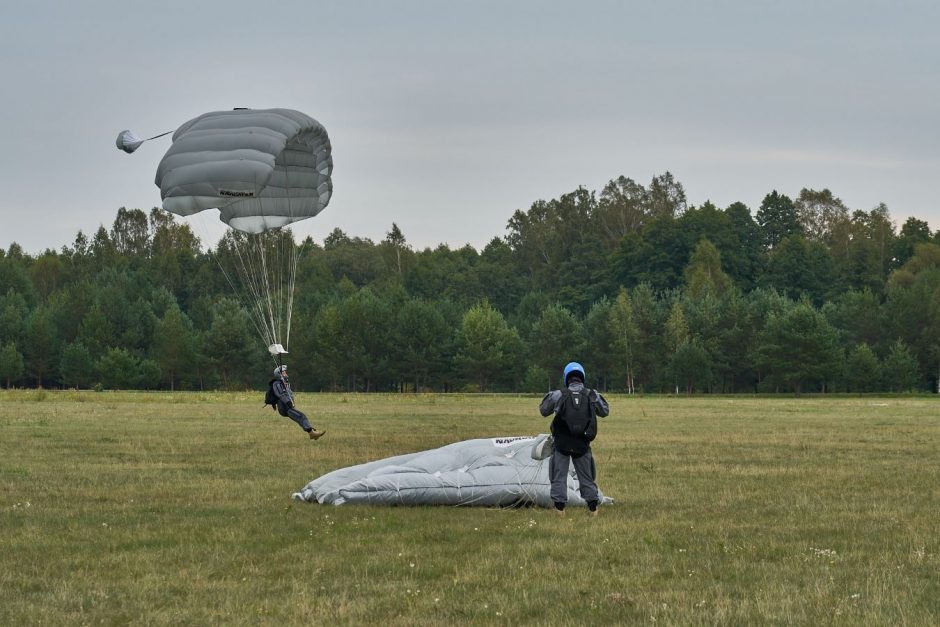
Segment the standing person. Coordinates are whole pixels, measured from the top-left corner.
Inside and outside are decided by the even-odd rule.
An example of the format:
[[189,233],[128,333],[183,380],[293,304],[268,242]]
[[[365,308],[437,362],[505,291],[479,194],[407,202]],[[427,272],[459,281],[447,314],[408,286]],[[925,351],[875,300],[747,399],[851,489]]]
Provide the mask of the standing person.
[[609,405],[600,393],[585,386],[585,371],[578,362],[570,362],[563,370],[565,389],[551,391],[541,400],[540,413],[544,418],[554,413],[551,429],[553,444],[549,467],[551,486],[550,496],[559,515],[564,517],[567,500],[567,479],[569,463],[573,462],[578,479],[580,496],[587,502],[591,516],[597,516],[599,497],[596,482],[596,468],[590,445],[597,433],[597,416],[606,417],[609,413]]
[[280,365],[273,371],[274,377],[269,385],[269,391],[265,402],[272,405],[283,417],[288,417],[299,425],[309,435],[310,439],[317,440],[324,435],[326,431],[318,431],[310,424],[306,415],[294,407],[294,397],[290,385],[286,365]]

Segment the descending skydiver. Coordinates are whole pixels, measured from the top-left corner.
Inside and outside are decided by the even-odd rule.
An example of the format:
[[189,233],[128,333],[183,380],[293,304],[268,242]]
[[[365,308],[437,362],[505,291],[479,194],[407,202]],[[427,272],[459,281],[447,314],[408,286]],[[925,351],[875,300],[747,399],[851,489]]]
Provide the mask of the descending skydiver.
[[318,431],[310,424],[306,415],[294,407],[294,397],[290,385],[286,365],[280,365],[273,372],[274,377],[269,385],[269,391],[265,402],[272,405],[282,416],[287,417],[294,421],[309,435],[310,439],[317,440],[324,435],[325,431]]
[[540,413],[546,417],[554,412],[551,430],[553,437],[552,453],[549,464],[549,474],[551,483],[550,496],[559,515],[564,516],[567,499],[567,479],[569,463],[573,462],[578,479],[580,496],[588,503],[591,516],[596,516],[599,497],[596,482],[596,468],[590,445],[597,435],[597,416],[606,417],[609,413],[609,405],[600,393],[585,386],[585,371],[578,362],[570,362],[563,370],[565,390],[552,390],[541,400]]

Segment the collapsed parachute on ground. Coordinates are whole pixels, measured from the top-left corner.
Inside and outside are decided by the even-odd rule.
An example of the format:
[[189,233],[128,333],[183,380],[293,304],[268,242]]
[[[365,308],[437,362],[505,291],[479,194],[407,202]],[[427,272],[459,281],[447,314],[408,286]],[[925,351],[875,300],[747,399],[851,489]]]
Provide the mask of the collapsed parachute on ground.
[[[552,507],[547,460],[551,447],[546,445],[546,435],[467,440],[448,445],[437,449],[402,455],[333,471],[314,480],[292,496],[296,500],[314,503],[339,505],[357,503],[387,505],[471,505],[505,507],[528,506]],[[572,467],[568,480],[568,504],[576,506],[587,506],[578,493],[578,483]],[[613,503],[612,498],[601,496],[601,503]]]

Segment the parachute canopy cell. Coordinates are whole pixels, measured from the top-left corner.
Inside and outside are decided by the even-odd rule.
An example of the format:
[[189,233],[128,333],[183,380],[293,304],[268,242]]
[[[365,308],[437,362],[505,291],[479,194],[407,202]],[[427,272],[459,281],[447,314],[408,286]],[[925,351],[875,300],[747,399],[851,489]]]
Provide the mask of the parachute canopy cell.
[[158,166],[155,182],[160,189],[164,210],[183,216],[214,208],[220,209],[220,219],[233,228],[248,233],[259,233],[315,216],[327,206],[332,193],[331,173],[332,169],[331,145],[325,127],[305,114],[289,109],[235,109],[204,114],[180,126],[173,135],[173,143]]
[[[402,455],[336,470],[311,481],[300,491],[292,495],[294,500],[333,505],[352,503],[383,505],[468,505],[504,507],[529,506],[552,507],[546,449],[550,455],[549,435],[544,434],[537,436],[503,437],[462,441],[432,450]],[[570,467],[568,479],[568,505],[587,506],[579,494],[579,487],[574,469]],[[612,498],[600,495],[602,504],[612,504]]]

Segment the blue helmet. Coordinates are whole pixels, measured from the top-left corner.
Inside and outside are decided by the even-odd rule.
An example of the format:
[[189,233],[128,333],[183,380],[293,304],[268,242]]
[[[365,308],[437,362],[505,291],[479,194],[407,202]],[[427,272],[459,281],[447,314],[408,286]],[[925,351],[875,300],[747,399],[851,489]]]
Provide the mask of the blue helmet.
[[586,381],[586,377],[584,369],[579,362],[569,362],[565,367],[563,372],[564,382],[567,386],[569,377],[573,373],[579,373],[582,381]]

